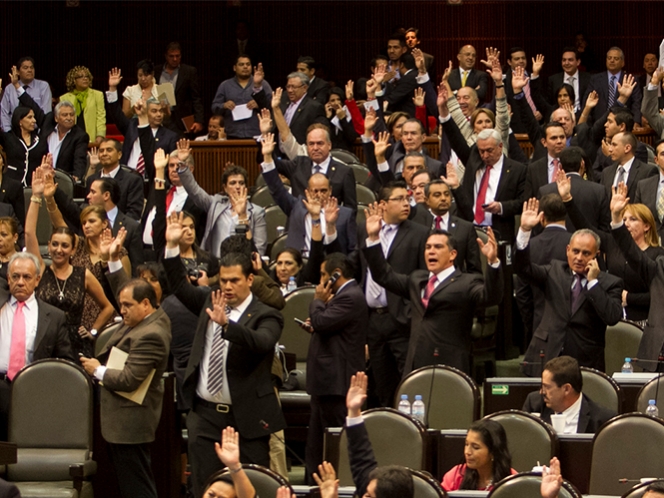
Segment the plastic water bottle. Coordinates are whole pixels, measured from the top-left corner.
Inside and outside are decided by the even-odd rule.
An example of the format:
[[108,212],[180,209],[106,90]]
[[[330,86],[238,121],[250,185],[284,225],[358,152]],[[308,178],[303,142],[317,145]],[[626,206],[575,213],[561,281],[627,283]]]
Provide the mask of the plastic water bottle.
[[624,374],[628,373],[632,373],[634,372],[630,357],[626,357],[625,359],[625,363],[623,364],[621,372]]
[[289,293],[297,289],[297,284],[294,276],[291,276],[289,279],[287,286],[287,292]]
[[421,395],[416,395],[415,400],[412,405],[412,416],[423,424],[425,424],[425,405],[423,401]]
[[652,416],[655,417],[659,417],[659,413],[658,408],[656,404],[656,400],[654,399],[650,399],[649,402],[648,406],[646,409],[646,415]]
[[411,415],[411,405],[408,399],[408,395],[406,394],[401,394],[401,399],[398,406],[398,410],[402,413],[406,414],[407,415]]

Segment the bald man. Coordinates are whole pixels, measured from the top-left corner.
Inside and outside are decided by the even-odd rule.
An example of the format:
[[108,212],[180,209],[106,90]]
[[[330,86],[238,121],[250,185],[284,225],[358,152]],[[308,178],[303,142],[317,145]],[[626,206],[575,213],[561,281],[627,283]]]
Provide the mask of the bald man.
[[467,86],[475,89],[480,102],[484,101],[487,91],[488,86],[487,81],[487,75],[481,70],[475,69],[477,56],[475,48],[471,45],[465,45],[459,49],[457,56],[459,62],[459,66],[457,70],[452,71],[449,78],[449,85],[455,93],[462,87]]

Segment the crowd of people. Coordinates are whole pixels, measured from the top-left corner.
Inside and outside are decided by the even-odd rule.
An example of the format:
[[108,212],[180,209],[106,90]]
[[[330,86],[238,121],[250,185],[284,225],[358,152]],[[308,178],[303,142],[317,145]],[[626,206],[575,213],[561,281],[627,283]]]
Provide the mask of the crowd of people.
[[[49,84],[35,78],[35,60],[23,56],[12,69],[1,100],[0,275],[7,283],[7,300],[0,312],[0,429],[5,437],[12,379],[25,365],[47,356],[71,359],[102,383],[101,424],[124,496],[156,496],[149,451],[161,412],[163,389],[159,380],[171,354],[177,381],[178,409],[187,412],[188,447],[194,497],[234,482],[238,497],[253,497],[237,467],[239,461],[269,466],[284,437],[271,435],[286,428],[274,374],[275,351],[285,322],[280,311],[292,286],[315,285],[315,295],[301,328],[310,335],[305,388],[312,398],[306,456],[307,480],[325,482],[331,471],[322,464],[324,428],[345,425],[354,432],[364,393],[351,400],[349,389],[366,389],[365,367],[372,379],[371,404],[392,407],[399,381],[420,367],[441,363],[471,374],[471,331],[477,310],[503,302],[505,264],[512,264],[518,277],[516,299],[530,344],[525,351],[524,374],[543,378],[541,394],[528,399],[523,409],[546,416],[563,412],[569,432],[593,432],[612,416],[582,393],[579,365],[604,370],[605,329],[626,317],[645,328],[638,358],[656,361],[664,347],[659,308],[650,304],[663,291],[664,151],[663,139],[648,147],[632,131],[649,126],[664,139],[664,117],[660,115],[664,70],[646,54],[643,79],[625,73],[623,50],[611,46],[606,53],[606,70],[591,75],[583,69],[583,46],[562,48],[561,72],[542,82],[544,56],[537,54],[529,68],[525,49],[514,46],[502,61],[498,49],[487,47],[482,61],[471,44],[459,48],[457,64],[437,64],[441,82],[434,83],[435,58],[422,50],[417,28],[391,35],[385,53],[371,60],[371,72],[339,89],[318,76],[314,57],[300,56],[281,89],[267,82],[262,65],[239,39],[233,77],[218,85],[206,134],[196,69],[181,62],[181,46],[170,42],[160,67],[145,58],[136,65],[138,84],[121,89],[122,71],[112,67],[104,91],[92,89],[92,73],[78,65],[67,74],[67,90],[54,107]],[[285,246],[270,262],[266,209],[252,202],[249,165],[226,165],[218,194],[207,193],[197,182],[190,140],[254,139],[261,176],[273,200],[288,217]],[[487,489],[512,472],[503,428],[487,419],[470,427],[465,461],[442,479],[445,489]],[[331,154],[333,149],[351,150],[360,141],[375,203],[359,205],[354,169]],[[78,203],[57,184],[59,170],[87,191],[84,205]],[[39,245],[38,226],[43,204],[53,229],[46,249]],[[143,404],[132,404],[114,392],[135,390],[145,381],[149,385]],[[94,341],[106,325],[123,321],[97,355]],[[123,370],[105,367],[114,347],[129,354]],[[427,135],[440,139],[440,157],[430,157],[424,144]],[[107,116],[111,116],[125,140],[106,137]],[[514,133],[526,133],[534,151],[527,158]],[[233,480],[206,481],[228,465]],[[509,246],[512,262],[499,259],[499,245]],[[371,476],[356,485],[371,495]],[[225,444],[215,446],[223,429]],[[23,189],[31,192],[26,208]]]

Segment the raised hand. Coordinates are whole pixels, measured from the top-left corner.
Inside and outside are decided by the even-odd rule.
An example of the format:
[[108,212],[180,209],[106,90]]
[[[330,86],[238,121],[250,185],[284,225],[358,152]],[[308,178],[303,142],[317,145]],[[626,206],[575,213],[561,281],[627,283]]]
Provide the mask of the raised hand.
[[232,427],[229,426],[222,430],[221,437],[221,443],[215,443],[215,451],[220,461],[227,467],[232,470],[238,470],[241,466],[240,460],[239,435]]
[[109,73],[109,77],[108,82],[110,92],[111,91],[115,91],[122,79],[121,70],[117,68],[113,68]]
[[259,62],[257,66],[254,67],[253,82],[254,87],[256,88],[261,87],[265,76],[263,68],[262,63]]
[[166,155],[163,149],[160,148],[155,151],[153,159],[155,168],[158,169],[165,169],[168,164],[170,156]]
[[324,215],[326,223],[326,227],[330,227],[332,226],[336,227],[336,223],[338,219],[339,213],[339,206],[337,198],[330,196],[323,207],[324,211]]
[[491,227],[487,227],[487,231],[488,241],[485,243],[479,238],[476,239],[481,252],[485,255],[489,264],[495,264],[498,260],[498,247],[495,235]]
[[414,48],[411,52],[415,60],[416,66],[418,69],[418,74],[422,75],[427,74],[423,52],[419,48]]
[[586,102],[585,106],[591,109],[595,107],[598,103],[599,101],[599,97],[596,91],[593,90],[588,96]]
[[178,247],[180,241],[182,237],[183,229],[183,225],[184,215],[181,211],[180,213],[174,211],[171,215],[166,217],[167,224],[165,237],[167,242],[167,247],[172,248]]
[[624,103],[628,100],[637,84],[637,80],[630,74],[626,74],[623,80],[622,85],[619,81],[617,84],[617,88],[619,96],[622,97],[621,102]]
[[557,184],[558,192],[564,202],[567,202],[572,199],[571,192],[571,182],[570,178],[566,175],[565,171],[561,167],[556,173],[555,179]]
[[660,66],[654,71],[650,82],[652,85],[657,86],[662,78],[664,77],[664,67]]
[[612,221],[615,225],[622,221],[622,214],[629,201],[629,196],[627,198],[628,188],[622,181],[620,184],[612,189],[612,195],[610,203],[610,208],[612,216]]
[[526,232],[530,231],[541,222],[544,214],[539,212],[539,202],[536,198],[532,198],[524,202],[521,217],[521,223],[520,227],[522,231]]
[[232,210],[242,219],[246,215],[246,211],[248,202],[248,191],[246,186],[242,186],[237,190],[231,190],[227,192],[229,199],[231,203]]
[[364,125],[365,131],[365,135],[370,136],[376,124],[377,120],[377,116],[376,112],[374,108],[370,108],[366,110]]
[[436,103],[437,101],[437,106],[439,110],[439,114],[444,117],[448,115],[449,112],[447,104],[449,97],[449,92],[446,85],[444,81],[438,86],[437,98]]
[[502,82],[503,74],[502,69],[499,58],[493,56],[490,60],[491,64],[487,70],[487,72],[494,82],[495,84],[499,84]]
[[486,55],[486,60],[479,61],[489,68],[491,68],[492,64],[492,59],[497,58],[499,58],[500,54],[499,50],[493,47],[488,47],[485,49]]
[[[275,147],[274,134],[270,133],[261,136],[262,150],[262,154],[265,156],[269,156],[270,161]],[[265,160],[268,161],[267,157]]]
[[569,112],[573,115],[574,115],[574,108],[572,104],[568,102],[563,104],[559,107]]
[[322,207],[319,198],[310,193],[308,189],[305,189],[305,193],[306,199],[301,200],[312,217],[312,218],[318,220],[320,217]]
[[366,221],[366,229],[369,240],[377,240],[379,237],[379,235],[382,224],[383,209],[378,203],[374,203],[369,205],[365,211]]
[[40,197],[43,196],[44,188],[44,173],[41,168],[37,168],[32,174],[32,195]]
[[177,143],[177,147],[178,157],[179,161],[184,162],[188,159],[191,152],[190,143],[191,142],[187,139],[182,138]]
[[413,101],[416,107],[424,106],[424,102],[425,94],[424,90],[420,87],[419,87],[415,90],[414,94]]
[[319,487],[321,498],[336,498],[338,495],[338,490],[339,482],[336,477],[336,473],[331,463],[325,461],[320,465],[318,467],[318,473],[312,473],[313,477],[316,483]]
[[280,108],[283,91],[282,87],[278,87],[273,93],[272,95],[271,106],[273,109],[278,108]]
[[348,80],[348,81],[345,86],[345,92],[346,100],[353,100],[354,96],[354,84],[353,80]]
[[544,466],[542,470],[541,494],[542,498],[557,498],[563,482],[560,470],[560,461],[555,457],[553,457],[550,462],[550,467]]
[[460,183],[456,169],[452,162],[448,162],[446,166],[446,176],[441,176],[441,180],[448,185],[449,188],[452,189],[459,187]]
[[19,78],[19,74],[18,70],[16,66],[12,66],[11,70],[9,74],[9,78],[10,82],[14,87],[18,89],[20,86]]
[[109,256],[112,261],[119,260],[120,254],[127,236],[127,232],[125,228],[121,227],[118,231],[116,237],[112,239],[109,249]]
[[376,67],[376,68],[373,74],[372,79],[379,85],[383,82],[387,75],[387,68],[385,65],[381,64]]
[[523,87],[525,87],[529,80],[529,78],[525,76],[525,71],[523,67],[518,67],[514,69],[512,77],[512,86],[514,94],[518,94],[522,91]]
[[369,79],[368,79],[365,86],[368,99],[370,100],[375,98],[375,94],[378,89],[379,85],[379,84],[375,79],[371,78]]
[[379,162],[384,162],[385,158],[385,152],[391,145],[389,142],[390,134],[387,132],[382,132],[378,134],[378,140],[372,140],[374,147],[374,152],[378,163]]
[[270,111],[264,107],[257,116],[259,121],[259,127],[261,135],[266,134],[270,132],[272,128],[272,121]]
[[144,99],[140,97],[136,102],[133,107],[135,113],[139,118],[144,117],[147,113],[147,107]]
[[347,393],[346,402],[349,417],[356,417],[360,415],[362,406],[367,396],[367,392],[368,378],[364,372],[357,372],[357,374],[351,377],[349,389]]
[[296,494],[291,494],[288,487],[284,486],[278,488],[275,498],[296,498]]
[[217,290],[210,293],[212,309],[206,308],[206,312],[211,320],[223,327],[227,325],[229,320],[225,312],[225,306],[226,304],[225,299],[221,290]]
[[544,63],[544,56],[541,54],[537,54],[535,58],[532,58],[532,72],[533,76],[537,76],[540,72]]
[[44,189],[43,194],[45,198],[52,198],[55,194],[58,184],[54,182],[54,175],[52,170],[44,170]]
[[93,148],[89,150],[87,154],[88,154],[89,162],[91,166],[96,167],[100,162],[98,155],[98,149],[97,147],[93,147]]
[[445,70],[442,77],[441,82],[441,84],[446,83],[448,80],[450,75],[453,70],[453,65],[451,60],[449,61],[448,62],[448,66]]

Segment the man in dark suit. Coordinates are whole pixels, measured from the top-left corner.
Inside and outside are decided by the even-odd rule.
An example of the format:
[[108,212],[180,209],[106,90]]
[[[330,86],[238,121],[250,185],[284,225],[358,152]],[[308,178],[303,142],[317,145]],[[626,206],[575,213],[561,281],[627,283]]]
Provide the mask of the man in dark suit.
[[[643,65],[644,73],[638,76],[639,84],[641,88],[647,87],[651,82],[653,76],[659,65],[658,55],[652,52],[645,53]],[[662,101],[661,92],[661,88],[659,88],[657,94],[658,99],[660,103],[660,107],[662,107],[661,103]]]
[[587,93],[587,88],[589,84],[591,76],[589,73],[580,71],[579,67],[581,60],[574,47],[563,47],[562,58],[561,64],[563,71],[550,76],[548,80],[548,93],[550,105],[558,107],[557,94],[557,90],[564,84],[568,84],[574,89],[575,97],[573,104],[575,113],[584,108],[585,102],[583,98]]
[[[530,75],[526,72],[527,61],[525,49],[519,46],[510,48],[509,58],[507,59],[508,67],[504,78],[505,91],[508,103],[511,107],[515,107],[514,96],[512,89],[512,80],[513,74],[518,68],[523,69],[527,76],[530,76],[530,80],[538,79],[543,62],[543,58],[538,57],[537,61],[533,63],[532,72]],[[542,94],[541,85],[535,85],[533,81],[527,81],[523,88],[526,100],[538,122],[542,121],[546,103]],[[520,117],[516,115],[512,117],[510,124],[513,133],[527,133],[525,125],[520,119]]]
[[[414,27],[406,29],[405,36],[405,41],[408,48],[408,52],[412,53],[413,49],[418,48],[421,42],[419,35],[419,29]],[[433,66],[434,60],[434,56],[423,51],[422,52],[424,59],[426,71],[433,77],[434,73]]]
[[182,235],[182,214],[169,218],[166,235],[167,245],[163,262],[171,289],[187,308],[200,317],[189,359],[183,387],[185,400],[192,408],[187,418],[189,437],[189,461],[192,466],[193,496],[202,496],[204,483],[211,474],[224,467],[216,456],[214,446],[222,429],[230,425],[240,433],[240,454],[242,463],[253,463],[269,467],[269,435],[284,428],[286,424],[272,383],[271,374],[275,346],[281,334],[284,321],[280,313],[259,301],[250,291],[253,278],[251,261],[245,254],[227,253],[221,260],[219,273],[221,290],[211,295],[209,288],[195,287],[190,283],[179,255],[179,241]]
[[[157,497],[156,487],[150,464],[150,454],[149,443],[153,442],[161,415],[164,390],[162,377],[168,365],[171,325],[168,317],[163,310],[159,309],[154,288],[148,283],[140,278],[128,282],[120,288],[117,298],[125,322],[110,338],[96,358],[80,357],[80,362],[88,374],[104,384],[100,392],[101,402],[101,425],[102,435],[107,442],[122,497],[127,498],[138,496]],[[126,361],[121,369],[105,366],[116,353],[115,348],[126,354]],[[148,383],[146,393],[140,402],[125,398],[124,393],[132,393],[143,386],[143,382]]]
[[391,112],[404,112],[413,117],[415,116],[415,105],[413,101],[414,92],[418,85],[416,80],[417,76],[417,71],[413,55],[409,53],[404,53],[399,60],[398,71],[401,77],[392,83],[387,83],[384,90],[376,93],[380,105],[382,106],[384,102],[388,103],[387,110]]
[[543,137],[540,142],[546,151],[546,155],[528,165],[525,189],[525,198],[528,199],[538,194],[541,187],[555,181],[557,173],[560,168],[560,163],[559,156],[566,146],[566,137],[564,129],[558,122],[553,121],[546,124],[543,128]]
[[651,80],[649,77],[649,83],[645,85],[641,109],[644,118],[647,119],[649,125],[653,130],[658,138],[664,138],[664,117],[659,113],[659,109],[664,107],[664,97],[659,96],[662,92],[662,78],[664,71],[656,69],[653,74]]
[[370,207],[366,225],[368,237],[366,246],[363,250],[372,274],[378,283],[397,295],[410,300],[412,313],[410,338],[403,376],[423,366],[439,363],[457,368],[470,374],[470,333],[476,308],[498,304],[502,298],[503,278],[497,255],[497,243],[492,231],[488,230],[489,240],[488,244],[478,243],[489,264],[486,285],[481,275],[462,272],[453,265],[456,255],[455,242],[448,232],[436,230],[428,237],[424,252],[427,270],[419,269],[409,274],[400,273],[387,263],[380,246],[381,215],[378,206]]
[[309,308],[309,331],[311,335],[307,357],[307,393],[311,395],[311,412],[306,449],[307,476],[309,480],[312,473],[317,472],[318,466],[323,460],[323,445],[325,428],[343,426],[345,419],[345,394],[348,390],[350,380],[355,372],[363,370],[365,366],[365,355],[364,351],[368,321],[367,305],[362,290],[353,277],[353,267],[349,259],[340,253],[333,253],[327,256],[320,269],[321,279]]
[[[34,255],[24,252],[17,252],[10,259],[7,274],[8,291],[4,284],[0,289],[0,302],[5,303],[0,310],[0,340],[4,346],[0,350],[0,440],[7,441],[8,416],[11,392],[11,381],[22,367],[35,361],[46,358],[60,358],[75,361],[71,348],[65,321],[65,313],[35,297],[34,291],[40,280],[40,263]],[[23,319],[22,327],[17,319],[19,310]]]
[[[606,57],[606,71],[593,75],[584,95],[583,102],[587,100],[588,94],[593,91],[597,92],[599,98],[599,102],[592,111],[592,115],[595,119],[602,115],[614,105],[618,97],[619,87],[623,82],[626,74],[623,70],[624,64],[624,52],[618,47],[611,47],[608,51]],[[640,125],[641,121],[641,114],[642,88],[637,84],[626,104],[631,111],[635,122]]]
[[615,164],[603,170],[601,183],[607,188],[607,195],[611,196],[612,188],[622,182],[626,184],[628,188],[628,196],[633,199],[636,197],[637,185],[640,181],[652,176],[658,176],[658,172],[657,168],[649,164],[644,163],[635,158],[635,152],[637,144],[637,139],[632,133],[627,132],[615,134],[612,138],[609,148],[609,155]]
[[[652,176],[638,182],[633,202],[645,204],[651,211],[656,221],[658,234],[664,238],[664,200],[662,192],[664,189],[664,140],[659,140],[655,145],[655,162],[658,167],[658,174]],[[658,207],[660,198],[663,198],[661,202],[662,208]]]
[[533,337],[524,357],[524,373],[531,376],[539,375],[538,366],[540,351],[544,350],[545,362],[564,353],[573,357],[583,366],[604,370],[605,327],[616,324],[622,317],[622,280],[600,270],[596,257],[598,253],[599,236],[588,229],[579,230],[574,233],[567,248],[567,262],[552,260],[549,264],[538,265],[531,262],[529,242],[531,231],[541,220],[542,214],[538,212],[538,200],[532,199],[524,203],[514,257],[514,265],[517,275],[527,282],[539,287],[546,294],[541,323],[534,331]]
[[455,266],[462,271],[470,273],[482,273],[479,251],[476,241],[477,235],[473,224],[449,213],[452,202],[452,194],[448,185],[439,179],[434,179],[424,187],[425,197],[425,204],[418,204],[415,214],[411,219],[414,223],[419,223],[431,230],[441,230],[446,231],[454,238],[457,255],[454,261]]
[[462,87],[467,86],[474,89],[480,102],[485,100],[488,88],[488,83],[487,74],[480,70],[475,69],[476,59],[476,49],[471,45],[464,45],[459,50],[457,57],[459,64],[458,70],[453,70],[450,74],[448,82],[455,94]]
[[582,393],[583,377],[577,361],[569,356],[561,356],[550,360],[545,365],[542,374],[542,383],[540,391],[529,394],[522,409],[523,411],[539,413],[542,420],[551,424],[551,414],[565,414],[565,434],[596,433],[602,424],[617,415],[617,413],[595,403],[586,395]]
[[328,82],[315,75],[316,71],[316,62],[314,58],[310,56],[303,56],[298,58],[297,62],[296,71],[305,74],[309,79],[309,83],[306,95],[311,99],[323,105],[327,102],[330,88]]
[[[576,203],[591,223],[601,231],[608,231],[610,222],[609,203],[606,190],[603,186],[588,180],[584,180],[582,176],[585,165],[583,158],[583,151],[578,147],[569,147],[560,153],[559,158],[562,169],[571,180],[571,193]],[[554,182],[540,187],[537,197],[541,198],[548,194],[557,193],[558,189]],[[575,228],[568,216],[566,223],[568,231],[574,232]]]
[[[176,106],[171,109],[171,115],[164,120],[164,126],[173,131],[180,136],[184,133],[198,133],[203,130],[204,120],[204,111],[202,101],[199,94],[197,70],[195,67],[181,63],[181,48],[179,43],[172,42],[167,45],[165,55],[165,65],[155,66],[154,79],[157,84],[172,83],[174,87]],[[190,128],[186,130],[182,119],[192,117],[194,121]]]

